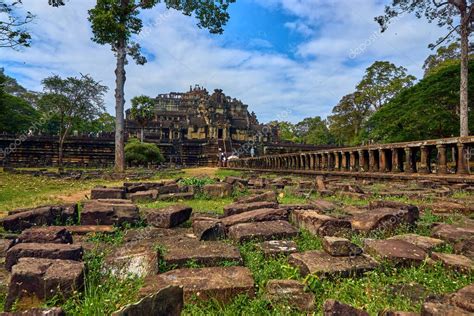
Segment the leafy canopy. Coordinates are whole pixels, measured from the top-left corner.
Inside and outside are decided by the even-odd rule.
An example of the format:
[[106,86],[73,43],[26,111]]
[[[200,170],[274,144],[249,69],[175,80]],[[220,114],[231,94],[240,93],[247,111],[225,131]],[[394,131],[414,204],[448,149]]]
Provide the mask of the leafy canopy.
[[27,24],[33,20],[34,16],[31,12],[27,12],[24,16],[20,15],[16,12],[22,3],[22,0],[17,0],[7,4],[5,1],[0,1],[0,48],[11,48],[16,49],[20,47],[30,47],[31,36],[24,27]]
[[146,125],[154,116],[154,109],[155,103],[153,99],[147,96],[140,96],[134,97],[131,101],[132,106],[130,110],[130,115],[131,119],[135,120],[142,126]]
[[164,161],[164,158],[156,144],[148,143],[143,143],[139,140],[135,138],[131,138],[125,146],[125,159],[128,163],[133,165],[140,166],[146,165],[150,163],[160,163]]

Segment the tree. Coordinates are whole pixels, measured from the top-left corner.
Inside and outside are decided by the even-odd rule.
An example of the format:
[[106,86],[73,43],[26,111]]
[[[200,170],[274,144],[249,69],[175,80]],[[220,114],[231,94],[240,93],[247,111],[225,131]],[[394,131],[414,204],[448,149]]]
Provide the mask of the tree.
[[[150,9],[159,3],[165,4],[168,9],[180,10],[183,14],[190,16],[194,14],[198,20],[198,27],[209,29],[211,33],[223,33],[223,27],[230,17],[227,11],[229,4],[236,0],[213,1],[209,0],[191,0],[187,1],[165,0],[97,0],[96,6],[89,11],[89,20],[92,24],[93,40],[102,45],[110,45],[116,57],[116,65],[115,74],[116,78],[115,99],[116,116],[115,143],[116,148],[115,155],[115,168],[117,172],[123,172],[125,167],[124,152],[124,106],[125,102],[124,89],[126,77],[125,66],[127,62],[127,55],[132,57],[136,63],[142,65],[146,63],[146,58],[140,54],[140,45],[131,40],[132,35],[138,35],[142,28],[142,22],[139,16],[140,10]],[[52,0],[52,5],[63,5],[63,1]]]
[[105,110],[103,98],[108,88],[95,81],[90,75],[81,75],[81,78],[71,77],[64,79],[56,75],[43,79],[44,94],[39,101],[39,106],[42,111],[52,117],[57,117],[59,124],[59,136],[58,165],[62,168],[63,160],[63,148],[64,142],[74,124],[79,120],[92,120],[96,118]]
[[[450,137],[457,134],[459,126],[459,91],[458,87],[460,74],[459,69],[459,60],[456,64],[445,67],[421,80],[414,86],[405,90],[372,116],[367,123],[367,138],[386,143]],[[469,121],[472,127],[474,122],[474,101],[472,97],[469,103],[470,111]],[[474,61],[470,60],[469,66],[470,82],[474,82]],[[474,93],[474,84],[469,84],[469,93]]]
[[152,120],[154,116],[155,103],[153,99],[147,96],[141,95],[143,96],[134,97],[131,101],[132,106],[130,112],[131,119],[137,122],[141,129],[140,138],[141,142],[145,141],[144,140],[144,128],[148,123],[148,122]]
[[164,161],[164,158],[156,144],[150,143],[145,143],[138,140],[132,137],[127,143],[125,147],[125,157],[127,162],[131,165],[141,166],[145,166],[151,163],[160,163]]
[[356,144],[360,132],[364,124],[372,112],[370,103],[363,98],[359,92],[356,92],[351,94],[344,96],[334,108],[331,116],[328,117],[330,133],[334,136],[335,140],[338,145],[349,145]]
[[407,74],[407,69],[403,67],[399,67],[387,61],[377,61],[367,68],[364,76],[360,83],[356,87],[358,92],[360,92],[362,97],[372,105],[373,109],[378,110],[385,104],[398,94],[402,90],[413,85],[413,83],[416,79],[415,77]]
[[278,134],[280,139],[284,141],[295,142],[299,142],[298,136],[296,135],[296,131],[295,126],[291,122],[283,121],[272,121],[267,124],[267,125],[277,127],[278,129]]
[[331,144],[333,141],[332,137],[327,126],[327,120],[322,120],[320,116],[317,116],[313,118],[306,118],[300,122],[295,125],[296,134],[301,141],[306,144],[319,145],[327,144]]
[[31,36],[24,28],[24,26],[32,21],[34,17],[31,12],[26,12],[26,16],[16,15],[15,10],[22,4],[21,0],[16,0],[9,4],[3,1],[0,2],[0,18],[3,18],[0,21],[0,48],[11,48],[16,49],[20,47],[30,47]]
[[469,36],[471,32],[471,25],[474,19],[474,0],[392,0],[392,4],[385,7],[385,15],[374,18],[381,26],[382,32],[386,30],[391,20],[400,15],[406,13],[415,13],[416,17],[420,18],[424,16],[430,21],[437,21],[438,26],[443,27],[447,26],[449,31],[446,36],[439,39],[435,44],[429,46],[433,48],[448,40],[452,39],[456,32],[460,37],[461,57],[460,95],[460,137],[468,136],[469,132],[468,121],[468,76],[469,42]]

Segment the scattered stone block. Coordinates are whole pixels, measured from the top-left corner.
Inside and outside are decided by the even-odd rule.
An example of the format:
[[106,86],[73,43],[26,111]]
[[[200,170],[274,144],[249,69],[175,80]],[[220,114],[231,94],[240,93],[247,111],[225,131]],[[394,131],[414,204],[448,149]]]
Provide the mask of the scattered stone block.
[[263,193],[246,197],[239,198],[234,202],[241,204],[246,204],[258,202],[270,202],[277,203],[278,201],[276,192],[272,191],[268,191]]
[[323,306],[323,315],[326,316],[370,316],[368,315],[370,314],[365,311],[361,310],[335,300],[329,299],[331,300],[326,300]]
[[326,252],[332,256],[356,256],[362,254],[362,249],[358,246],[354,244],[349,240],[345,238],[325,236],[323,239],[323,245],[322,243],[323,248]]
[[115,225],[119,226],[128,223],[133,224],[137,223],[140,219],[137,206],[133,204],[116,203],[115,201],[98,201],[92,200],[92,201],[85,203],[82,211],[81,212],[81,225]]
[[288,212],[284,209],[278,209],[270,208],[268,209],[261,209],[250,211],[229,216],[222,218],[221,222],[227,227],[242,223],[257,222],[267,221],[282,220],[288,220]]
[[148,315],[171,316],[179,316],[184,306],[183,293],[183,288],[179,286],[168,286],[153,294],[143,297],[136,303],[125,306],[117,312],[112,313],[112,316],[139,316]]
[[328,201],[322,200],[314,200],[316,201],[311,201],[311,203],[312,207],[308,209],[314,209],[323,212],[329,212],[335,210],[337,207],[338,206],[334,203]]
[[155,201],[158,197],[158,191],[156,190],[148,190],[146,191],[142,191],[130,194],[129,197],[133,203],[144,203],[151,202]]
[[0,239],[0,258],[5,258],[8,250],[9,249],[15,244],[15,241],[10,239]]
[[28,257],[54,259],[71,260],[78,261],[82,260],[83,250],[82,246],[73,244],[64,244],[42,243],[21,243],[14,246],[7,251],[5,262],[5,266],[8,271],[11,271],[12,267],[22,258]]
[[223,262],[232,262],[242,264],[242,259],[238,248],[227,243],[216,241],[201,241],[189,238],[183,238],[173,238],[166,240],[160,241],[160,244],[164,246],[165,249],[161,255],[163,260],[167,265],[179,267],[184,267],[191,262],[207,267],[216,266]]
[[359,194],[365,194],[365,193],[358,185],[350,184],[344,184],[341,189],[343,192],[347,192]]
[[125,278],[129,276],[134,276],[142,278],[150,275],[154,275],[158,273],[158,253],[153,249],[153,245],[151,243],[141,242],[129,242],[118,248],[105,258],[105,268],[111,271],[112,274],[117,276],[120,278]]
[[351,220],[352,228],[363,233],[367,233],[376,230],[392,230],[401,225],[414,225],[419,216],[411,211],[414,210],[404,209],[382,208],[380,209],[372,209],[364,213],[354,215]]
[[179,269],[146,278],[144,286],[140,291],[140,295],[146,295],[152,293],[156,293],[158,290],[171,285],[178,286],[182,286],[184,290],[184,299],[185,303],[192,302],[193,298],[206,301],[212,299],[222,303],[227,303],[232,300],[235,296],[242,294],[250,297],[254,297],[254,283],[250,269],[243,267],[212,267],[210,268],[184,269]]
[[389,240],[394,239],[399,240],[403,240],[407,242],[417,246],[423,249],[428,252],[429,251],[436,247],[443,245],[445,242],[442,240],[434,238],[423,236],[422,236],[415,234],[405,234],[401,235],[398,235],[388,238]]
[[451,302],[458,307],[463,309],[469,312],[474,313],[474,284],[471,284],[457,291],[451,298]]
[[208,184],[203,186],[203,193],[208,196],[214,198],[221,198],[228,197],[232,195],[233,186],[230,184],[223,182],[225,183]]
[[49,243],[72,244],[73,242],[73,238],[71,232],[65,228],[60,226],[43,226],[41,227],[35,227],[24,230],[19,236],[17,240],[20,243]]
[[242,213],[250,211],[259,209],[274,208],[278,208],[278,203],[272,202],[262,201],[264,202],[256,202],[243,204],[239,203],[235,203],[224,207],[224,217]]
[[11,312],[2,312],[1,311],[0,316],[66,316],[66,315],[63,309],[59,307],[55,307],[51,308],[34,308],[23,311]]
[[474,236],[467,239],[461,240],[455,243],[454,248],[455,253],[464,255],[469,258],[473,260],[474,260]]
[[157,188],[158,192],[159,195],[172,194],[180,193],[180,189],[177,183],[170,183],[170,184],[166,184]]
[[266,241],[259,244],[257,246],[264,254],[266,258],[275,257],[281,255],[288,255],[297,252],[297,246],[296,242],[292,241],[284,240],[269,240],[271,241]]
[[225,238],[226,234],[225,227],[223,223],[219,220],[214,218],[204,217],[199,217],[193,219],[192,225],[193,231],[199,240],[208,241],[213,240],[217,240]]
[[298,227],[307,230],[313,234],[321,236],[342,236],[348,233],[351,229],[351,224],[348,220],[337,219],[330,216],[324,215],[312,210],[296,210],[292,212],[291,217],[292,222]]
[[429,291],[423,285],[416,283],[412,282],[407,284],[394,284],[389,286],[389,290],[391,295],[395,297],[402,296],[410,300],[412,303],[417,304],[424,300],[425,297],[429,295]]
[[391,239],[386,240],[366,240],[364,249],[366,253],[370,254],[377,259],[386,260],[399,265],[419,265],[427,258],[427,252],[421,248],[403,240]]
[[35,226],[44,226],[53,225],[59,223],[76,222],[78,218],[78,209],[77,204],[65,204],[67,205],[49,206],[45,206],[29,209],[16,210],[0,220],[1,225],[3,226],[5,230],[15,232],[20,232],[28,228]]
[[346,277],[354,275],[358,275],[376,268],[378,264],[375,260],[368,256],[363,254],[355,257],[335,257],[330,255],[323,251],[307,251],[302,253],[294,253],[289,256],[288,262],[293,266],[299,269],[302,276],[305,276],[309,274],[314,274],[320,277],[330,277],[337,276]]
[[318,192],[325,191],[327,191],[327,188],[326,183],[323,177],[321,176],[317,176],[316,179],[316,184]]
[[30,301],[44,301],[57,295],[61,295],[61,297],[67,299],[73,292],[82,288],[84,283],[84,264],[80,262],[68,260],[42,259],[38,258],[21,258],[18,263],[13,268],[8,294],[5,305],[5,310],[9,311],[15,302],[17,307],[21,309],[22,303]]
[[461,227],[459,226],[442,223],[432,228],[432,237],[438,238],[446,241],[450,243],[455,243],[459,241],[466,240],[474,237],[474,229]]
[[313,293],[306,293],[304,289],[304,284],[294,280],[269,280],[267,284],[266,289],[265,297],[273,304],[278,304],[292,307],[296,309],[301,312],[306,312],[310,313],[314,311],[315,307],[315,299]]
[[445,267],[458,271],[462,272],[466,272],[468,273],[474,270],[474,261],[465,256],[461,255],[441,253],[437,252],[432,252],[431,257],[433,260],[442,262]]
[[109,234],[113,234],[116,230],[115,226],[110,225],[79,225],[75,226],[64,226],[65,229],[70,232],[73,236],[76,235],[80,236],[85,235],[92,233]]
[[231,176],[227,176],[224,180],[224,182],[229,184],[234,185],[238,183],[245,185],[249,184],[248,183],[248,180],[238,177]]
[[93,188],[91,191],[91,199],[95,200],[98,199],[124,199],[125,197],[125,188],[114,188],[96,187],[98,188]]
[[311,181],[300,181],[298,184],[298,189],[301,190],[311,190],[316,189],[316,183]]
[[240,243],[245,242],[252,240],[260,240],[283,239],[296,237],[298,235],[298,231],[288,222],[279,220],[277,221],[257,222],[249,223],[245,223],[239,224],[232,226],[228,229],[228,237]]
[[176,205],[158,209],[147,209],[143,210],[144,217],[149,225],[160,228],[171,228],[179,225],[187,221],[190,217],[192,212],[192,208],[184,205]]
[[175,201],[186,200],[190,200],[194,198],[194,192],[179,192],[181,193],[176,193],[162,194],[158,196],[158,200],[163,201]]
[[415,312],[396,311],[395,311],[384,311],[379,313],[379,316],[420,316],[420,314]]
[[455,305],[450,303],[448,299],[443,297],[441,298],[435,298],[429,299],[422,305],[421,312],[421,316],[448,316],[446,315],[453,316],[471,316],[473,314]]

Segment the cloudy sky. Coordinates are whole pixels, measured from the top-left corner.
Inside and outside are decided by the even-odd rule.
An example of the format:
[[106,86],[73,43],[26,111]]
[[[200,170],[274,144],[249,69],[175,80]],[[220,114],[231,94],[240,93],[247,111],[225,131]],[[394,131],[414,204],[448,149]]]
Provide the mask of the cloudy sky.
[[[186,91],[190,85],[199,84],[211,91],[216,88],[223,89],[226,94],[243,100],[263,123],[275,119],[296,122],[306,117],[329,115],[333,107],[342,96],[352,91],[368,66],[377,60],[387,60],[407,68],[411,74],[421,78],[423,60],[432,52],[426,47],[445,31],[407,14],[394,22],[386,33],[381,34],[374,17],[383,13],[383,6],[389,0],[238,0],[230,8],[231,17],[223,35],[212,35],[196,27],[196,20],[173,10],[167,10],[161,5],[142,14],[145,26],[139,40],[149,61],[145,66],[137,66],[131,62],[127,67],[126,95],[127,99],[142,94],[153,96],[171,91]],[[52,74],[71,76],[90,74],[110,87],[107,102],[108,111],[114,114],[114,57],[109,47],[96,44],[90,40],[92,36],[86,10],[92,8],[95,0],[70,0],[65,7],[53,8],[47,6],[47,0],[23,0],[23,7],[36,15],[34,23],[29,26],[33,38],[32,47],[17,51],[3,48],[0,52],[0,67],[29,89],[41,91],[41,79]]]

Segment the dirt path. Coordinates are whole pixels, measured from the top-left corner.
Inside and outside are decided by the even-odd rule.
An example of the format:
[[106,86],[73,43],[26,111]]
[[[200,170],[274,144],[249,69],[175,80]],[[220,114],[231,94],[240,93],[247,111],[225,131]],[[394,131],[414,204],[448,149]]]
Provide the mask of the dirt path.
[[200,168],[196,168],[186,169],[182,170],[186,173],[186,175],[191,177],[200,176],[214,177],[218,169],[219,168],[213,167],[204,167]]
[[77,192],[76,192],[60,195],[53,196],[56,198],[61,200],[66,203],[76,203],[80,201],[85,199],[85,198],[90,196],[90,190],[85,190]]

